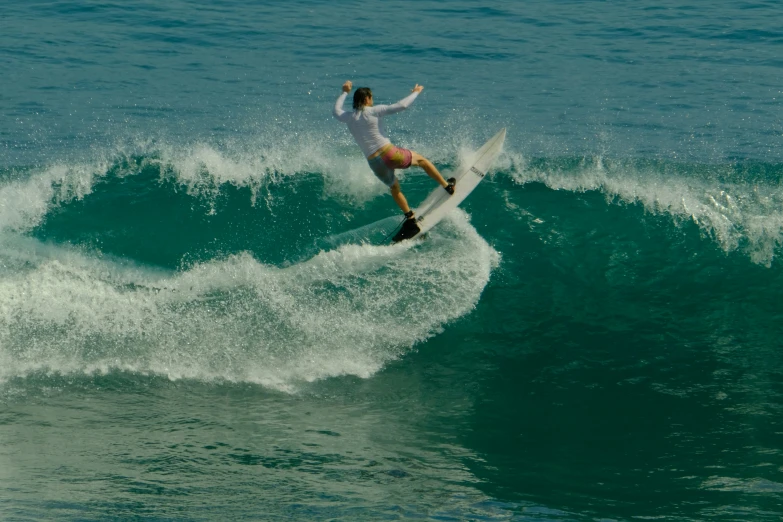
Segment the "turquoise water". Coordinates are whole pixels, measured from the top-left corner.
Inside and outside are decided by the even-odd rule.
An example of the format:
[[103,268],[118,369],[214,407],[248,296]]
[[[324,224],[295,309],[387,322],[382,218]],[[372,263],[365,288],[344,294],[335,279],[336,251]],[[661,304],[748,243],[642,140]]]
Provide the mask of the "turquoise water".
[[[783,331],[781,254],[783,246],[782,8],[775,2],[471,2],[402,2],[332,4],[316,2],[11,2],[1,7],[0,248],[0,519],[7,520],[387,520],[779,520],[783,509]],[[447,173],[502,127],[509,129],[505,150],[486,179],[463,205],[419,242],[391,246],[363,243],[357,238],[384,233],[398,217],[393,202],[372,175],[347,130],[331,117],[331,108],[344,80],[372,87],[377,103],[396,102],[417,82],[426,88],[410,110],[387,120],[393,141],[427,155]],[[415,168],[401,177],[409,201],[423,200],[434,184]]]

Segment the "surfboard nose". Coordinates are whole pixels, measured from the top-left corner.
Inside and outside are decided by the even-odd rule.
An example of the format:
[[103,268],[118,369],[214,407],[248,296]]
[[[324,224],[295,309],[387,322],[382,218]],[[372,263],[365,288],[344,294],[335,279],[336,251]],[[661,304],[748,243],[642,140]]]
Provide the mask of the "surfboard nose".
[[458,206],[474,189],[485,176],[494,161],[500,153],[506,136],[506,128],[503,128],[480,148],[467,163],[463,165],[455,175],[457,184],[455,194],[450,196],[440,187],[434,190],[430,194],[415,211],[419,218],[420,234],[425,233],[434,226],[449,212]]

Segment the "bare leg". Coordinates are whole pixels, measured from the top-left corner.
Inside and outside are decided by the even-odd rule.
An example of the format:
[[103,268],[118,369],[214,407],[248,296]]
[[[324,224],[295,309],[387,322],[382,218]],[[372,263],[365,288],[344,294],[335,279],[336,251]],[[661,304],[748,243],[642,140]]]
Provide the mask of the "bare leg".
[[430,177],[439,183],[442,187],[446,187],[448,183],[433,164],[427,159],[415,152],[412,151],[412,160],[411,165],[421,167],[428,175]]
[[395,183],[391,186],[391,194],[394,200],[399,207],[404,213],[408,213],[410,210],[407,201],[400,188],[399,181],[395,179]]

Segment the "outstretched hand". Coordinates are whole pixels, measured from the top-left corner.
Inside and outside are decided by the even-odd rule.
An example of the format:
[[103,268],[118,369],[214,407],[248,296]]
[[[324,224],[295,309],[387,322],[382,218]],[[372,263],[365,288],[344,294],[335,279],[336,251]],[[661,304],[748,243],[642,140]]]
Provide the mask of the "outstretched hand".
[[412,92],[420,93],[424,88],[422,85],[416,84],[414,88],[413,87]]
[[352,87],[352,82],[350,81],[346,81],[342,86],[343,93],[344,92],[348,93],[351,91]]

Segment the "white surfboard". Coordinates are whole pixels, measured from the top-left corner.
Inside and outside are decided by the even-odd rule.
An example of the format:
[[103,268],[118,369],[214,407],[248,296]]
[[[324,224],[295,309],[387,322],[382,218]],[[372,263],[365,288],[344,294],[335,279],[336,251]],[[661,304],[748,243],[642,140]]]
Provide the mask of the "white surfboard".
[[453,176],[456,180],[455,193],[451,196],[441,187],[436,188],[414,211],[420,231],[413,237],[419,237],[433,227],[455,208],[472,192],[485,176],[490,167],[501,151],[505,140],[506,132],[504,128],[483,145]]

